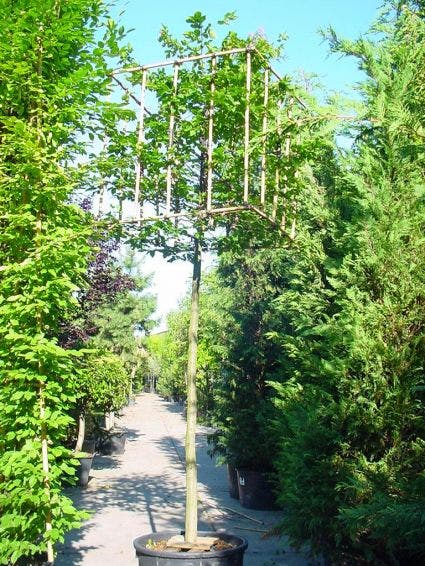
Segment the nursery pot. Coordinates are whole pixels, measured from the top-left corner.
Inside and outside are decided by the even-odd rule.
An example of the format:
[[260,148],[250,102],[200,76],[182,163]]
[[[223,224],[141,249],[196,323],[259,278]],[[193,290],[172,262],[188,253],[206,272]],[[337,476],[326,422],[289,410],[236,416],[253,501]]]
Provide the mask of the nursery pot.
[[247,508],[259,510],[274,510],[278,509],[271,486],[266,476],[263,472],[243,469],[238,469],[237,472],[238,481],[239,499],[242,506]]
[[74,456],[79,460],[79,464],[76,470],[76,475],[78,479],[78,485],[82,487],[86,487],[89,480],[89,476],[94,456],[93,454],[83,454],[78,456]]
[[198,532],[198,536],[213,536],[218,538],[235,546],[224,550],[215,550],[207,552],[181,552],[149,549],[145,546],[151,542],[166,540],[179,533],[167,531],[142,536],[137,538],[133,541],[139,566],[243,566],[243,556],[248,544],[246,539],[227,533],[207,532]]
[[235,499],[239,499],[239,493],[237,473],[236,469],[233,465],[229,464],[227,464],[227,470],[228,486],[230,498],[231,497]]
[[85,452],[89,453],[94,454],[96,447],[96,439],[94,438],[88,438],[84,440],[82,447],[82,451]]
[[126,431],[120,430],[114,431],[109,431],[106,438],[101,444],[100,449],[100,453],[104,455],[120,455],[124,453],[125,449],[126,435]]
[[22,557],[16,562],[16,566],[52,566],[52,563],[47,560],[46,553],[40,553],[30,557]]

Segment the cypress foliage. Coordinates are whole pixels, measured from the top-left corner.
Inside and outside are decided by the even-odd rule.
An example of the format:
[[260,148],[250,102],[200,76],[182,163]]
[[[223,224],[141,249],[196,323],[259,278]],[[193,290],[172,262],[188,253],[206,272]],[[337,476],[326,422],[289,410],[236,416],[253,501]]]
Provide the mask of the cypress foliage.
[[402,7],[397,13],[390,10],[377,26],[381,36],[375,41],[342,42],[331,32],[332,48],[357,57],[368,78],[363,86],[365,123],[358,129],[356,141],[333,188],[329,186],[325,198],[329,213],[326,231],[314,253],[312,243],[318,234],[308,233],[308,245],[299,245],[288,287],[279,300],[282,314],[289,319],[291,331],[281,340],[288,360],[288,382],[276,385],[280,416],[276,423],[281,444],[279,460],[280,498],[288,512],[283,527],[295,543],[310,542],[315,551],[329,553],[334,563],[358,562],[406,564],[421,562],[425,557],[424,472],[424,282],[425,264],[424,241],[423,115],[424,93],[424,20],[416,4]]

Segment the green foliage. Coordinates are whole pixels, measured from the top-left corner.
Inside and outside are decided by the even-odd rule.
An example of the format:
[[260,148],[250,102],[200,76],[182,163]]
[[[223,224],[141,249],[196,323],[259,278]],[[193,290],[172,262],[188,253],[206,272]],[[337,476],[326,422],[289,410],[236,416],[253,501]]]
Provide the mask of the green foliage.
[[84,384],[82,384],[85,389],[90,409],[95,412],[98,411],[105,413],[109,411],[117,411],[124,406],[128,398],[130,387],[130,377],[120,357],[112,353],[93,355],[87,360],[84,373]]
[[[208,421],[212,405],[213,393],[220,368],[216,335],[224,330],[221,321],[222,312],[220,306],[225,300],[225,292],[218,288],[216,273],[212,271],[205,276],[200,299],[200,325],[198,339],[197,372],[198,406],[199,417],[204,421]],[[185,399],[186,373],[188,341],[188,328],[190,312],[189,297],[186,297],[179,310],[169,315],[167,319],[168,330],[165,334],[149,337],[147,347],[154,366],[152,370],[158,377],[157,389],[159,393],[167,397]]]
[[70,202],[72,193],[86,182],[88,167],[76,165],[80,155],[87,153],[85,138],[101,131],[103,108],[99,98],[107,93],[107,57],[122,57],[118,44],[122,32],[112,23],[106,28],[107,13],[102,2],[97,0],[45,1],[3,0],[1,4],[0,30],[0,368],[2,377],[0,387],[0,564],[16,563],[19,558],[46,551],[85,515],[75,510],[68,498],[62,495],[60,489],[63,477],[73,473],[62,445],[70,421],[69,412],[75,401],[75,353],[58,347],[59,323],[70,315],[76,305],[75,294],[83,286],[89,248],[87,243],[91,231],[89,218]]
[[275,430],[282,440],[277,463],[281,502],[287,510],[283,528],[295,543],[310,542],[315,551],[329,553],[336,564],[348,560],[378,564],[409,564],[424,561],[423,497],[424,419],[423,394],[424,372],[424,248],[423,113],[424,91],[421,77],[424,71],[424,21],[406,5],[396,14],[390,10],[377,27],[381,35],[375,40],[341,41],[333,34],[332,47],[357,57],[368,78],[364,85],[363,122],[355,127],[356,140],[352,151],[342,160],[333,183],[326,185],[324,231],[307,229],[292,253],[288,286],[277,302],[282,316],[287,320],[288,332],[274,338],[280,341],[285,352],[288,381],[275,384],[279,411]]
[[214,406],[212,413],[212,423],[219,429],[213,441],[213,452],[222,455],[226,461],[242,468],[265,470],[270,470],[274,459],[276,445],[268,424],[273,410],[267,381],[279,374],[278,348],[267,338],[269,332],[278,330],[279,322],[274,316],[273,301],[278,296],[285,279],[282,268],[283,250],[272,251],[266,250],[255,252],[249,249],[244,256],[237,254],[227,254],[221,257],[218,273],[220,285],[217,290],[228,300],[224,303],[216,297],[216,304],[220,304],[221,318],[221,327],[214,337],[216,364],[220,369],[213,392]]
[[138,345],[137,333],[149,331],[153,324],[151,317],[155,308],[155,299],[151,296],[141,294],[146,289],[146,282],[139,279],[137,287],[134,291],[128,291],[119,294],[113,302],[100,306],[94,313],[97,328],[97,332],[91,339],[90,344],[97,348],[114,352],[130,365],[137,355]]
[[96,331],[90,340],[89,345],[102,351],[112,352],[119,356],[129,375],[129,384],[126,395],[131,396],[133,391],[142,389],[144,376],[147,371],[147,356],[145,348],[146,336],[152,328],[154,324],[152,317],[155,310],[156,301],[154,296],[146,293],[149,283],[149,277],[142,276],[140,272],[140,265],[135,261],[134,252],[130,252],[124,259],[124,269],[126,275],[132,283],[132,289],[119,292],[117,295],[102,302],[91,314]]
[[[141,183],[141,193],[147,210],[163,211],[168,163],[172,165],[172,179],[173,193],[171,207],[173,212],[187,211],[194,214],[189,221],[175,222],[171,217],[146,224],[129,234],[129,241],[136,247],[153,252],[160,250],[171,262],[177,258],[192,260],[194,235],[200,240],[202,249],[224,247],[226,240],[221,234],[232,232],[232,246],[238,245],[242,249],[250,236],[271,240],[270,233],[253,211],[245,211],[236,218],[218,215],[203,219],[195,212],[205,208],[207,195],[207,163],[208,117],[213,96],[214,116],[212,162],[212,182],[214,187],[211,204],[213,208],[242,204],[244,177],[244,148],[246,96],[246,52],[227,57],[217,57],[213,71],[209,58],[178,66],[178,88],[175,96],[169,96],[173,89],[173,71],[171,66],[148,71],[147,88],[157,102],[157,108],[144,118],[144,142],[137,147],[144,173]],[[217,33],[202,14],[198,12],[186,20],[190,28],[178,39],[173,37],[166,27],[162,28],[159,39],[168,58],[177,58],[236,48],[256,47],[266,61],[280,55],[281,46],[275,47],[259,35],[242,40],[235,32]],[[252,86],[249,100],[251,145],[250,150],[251,203],[260,203],[260,176],[264,106],[264,69],[266,64],[260,56],[252,52]],[[293,182],[296,163],[279,158],[283,141],[276,134],[270,136],[267,148],[267,180],[269,190],[274,182],[276,169],[287,178],[290,185],[288,199],[297,192],[297,183]],[[268,116],[270,124],[277,121],[277,101],[296,91],[288,79],[270,83]],[[169,148],[169,116],[174,115],[173,148]],[[219,26],[227,25],[235,15],[229,13],[219,22]],[[292,221],[294,209],[287,208],[288,224]],[[270,212],[272,205],[272,191],[268,190],[267,196]],[[282,124],[282,132],[294,126],[296,118],[294,113],[294,124]],[[284,209],[280,201],[276,212],[280,219]],[[214,95],[210,92],[212,77],[215,85]],[[141,77],[136,73],[132,80],[138,83]],[[219,43],[216,39],[217,35],[225,36]]]
[[[296,168],[286,172],[297,189],[297,236],[293,246],[261,252],[262,230],[252,230],[247,254],[238,253],[247,241],[236,233],[225,241],[231,252],[221,255],[219,269],[211,275],[204,290],[199,343],[202,390],[204,375],[212,386],[205,388],[215,400],[208,403],[209,419],[219,427],[213,449],[237,465],[265,464],[274,467],[279,499],[286,511],[282,527],[295,545],[309,544],[313,552],[327,555],[333,563],[413,564],[424,561],[424,379],[424,187],[423,170],[425,34],[422,2],[408,2],[396,7],[391,3],[369,37],[355,42],[342,41],[331,31],[331,48],[356,57],[368,77],[362,87],[363,101],[357,105],[359,118],[335,130],[337,108],[321,108],[309,99],[309,110],[301,111],[294,124],[282,125],[297,135],[292,148]],[[158,356],[161,362],[160,386],[170,393],[183,390],[188,309],[186,304],[170,320],[170,334],[164,338]],[[354,147],[343,152],[336,149],[335,134],[351,135]],[[194,15],[194,35],[208,41],[200,31],[203,19]],[[235,183],[238,174],[237,155],[230,176]]]

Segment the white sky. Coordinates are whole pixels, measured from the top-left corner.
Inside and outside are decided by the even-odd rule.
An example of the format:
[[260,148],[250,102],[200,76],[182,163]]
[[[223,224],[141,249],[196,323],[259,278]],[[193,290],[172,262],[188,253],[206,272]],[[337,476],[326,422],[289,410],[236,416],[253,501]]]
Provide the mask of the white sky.
[[[141,266],[143,273],[147,274],[152,273],[152,280],[151,293],[157,296],[158,306],[157,310],[154,316],[161,321],[154,331],[161,331],[166,329],[166,315],[177,308],[179,303],[183,298],[189,289],[192,275],[192,263],[178,260],[171,263],[165,261],[161,255],[157,253],[154,257],[144,254]],[[203,259],[203,272],[213,264],[214,259],[211,254],[204,254]]]

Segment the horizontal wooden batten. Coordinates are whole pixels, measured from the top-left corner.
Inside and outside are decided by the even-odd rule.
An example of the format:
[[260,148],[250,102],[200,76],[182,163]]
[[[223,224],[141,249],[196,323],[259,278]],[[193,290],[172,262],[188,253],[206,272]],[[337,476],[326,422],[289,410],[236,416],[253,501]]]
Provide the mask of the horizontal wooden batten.
[[210,53],[196,55],[178,59],[171,59],[160,62],[147,65],[116,69],[110,74],[113,76],[117,74],[135,72],[174,65],[180,65],[189,62],[215,57],[230,55],[255,50],[251,47],[246,47],[242,48],[237,48]]

